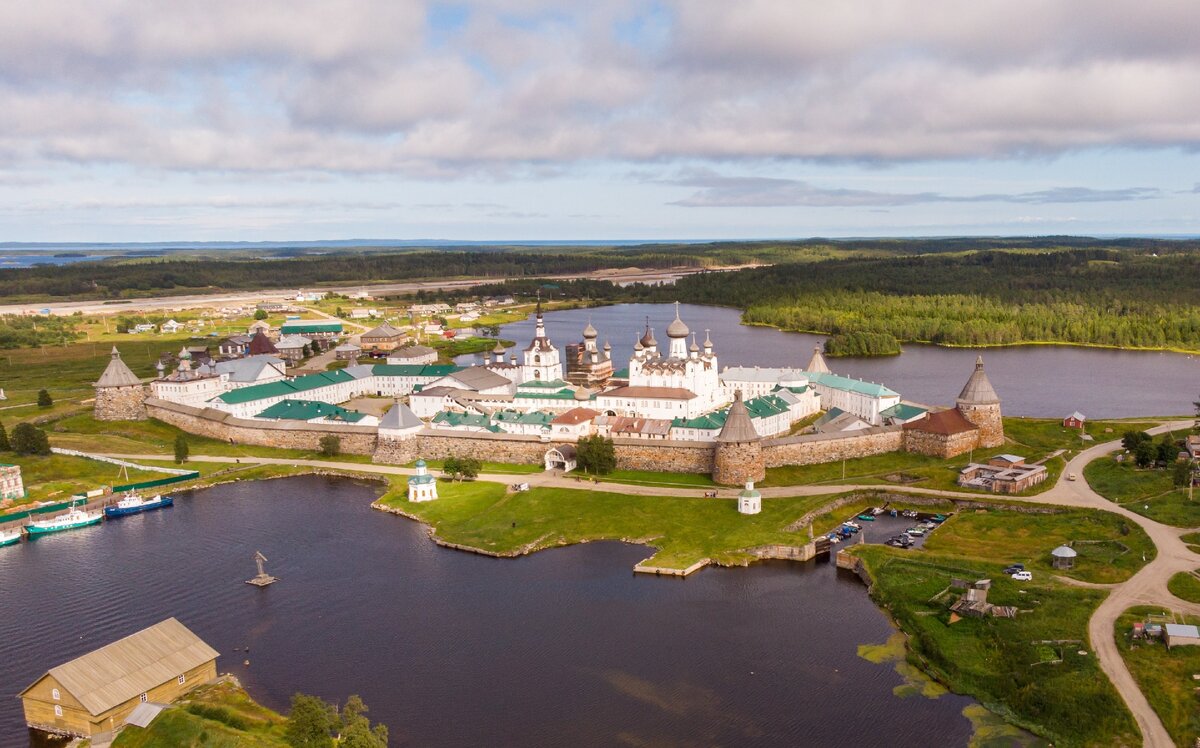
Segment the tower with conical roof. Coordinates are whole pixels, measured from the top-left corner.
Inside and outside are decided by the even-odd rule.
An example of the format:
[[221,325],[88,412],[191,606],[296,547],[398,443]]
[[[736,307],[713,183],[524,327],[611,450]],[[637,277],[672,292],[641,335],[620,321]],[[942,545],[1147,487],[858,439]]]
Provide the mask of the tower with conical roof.
[[813,354],[805,370],[807,373],[832,373],[826,362],[820,345],[814,347]]
[[1001,446],[1004,441],[1004,431],[1000,404],[1000,400],[985,372],[981,354],[977,359],[974,370],[956,401],[956,407],[963,417],[980,430],[978,447],[988,448]]
[[742,392],[737,390],[733,404],[729,408],[724,425],[716,438],[716,445],[714,450],[712,478],[714,482],[726,485],[741,485],[751,481],[762,481],[765,477],[765,463],[761,447],[761,439],[756,431],[742,397]]
[[96,420],[108,421],[129,420],[144,420],[148,418],[145,405],[146,391],[141,381],[121,359],[119,350],[114,346],[111,353],[111,358],[101,377],[94,384],[96,395],[94,405],[94,416]]

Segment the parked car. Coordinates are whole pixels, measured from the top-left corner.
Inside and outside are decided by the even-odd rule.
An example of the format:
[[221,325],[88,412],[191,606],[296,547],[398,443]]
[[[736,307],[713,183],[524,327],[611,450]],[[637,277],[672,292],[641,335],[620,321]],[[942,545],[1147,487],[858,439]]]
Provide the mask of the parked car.
[[1031,572],[1026,570],[1022,570],[1016,572],[1011,575],[1012,579],[1016,581],[1032,581],[1033,576]]
[[1003,571],[1004,573],[1010,575],[1019,571],[1025,570],[1023,563],[1014,563],[1007,567]]
[[1066,478],[1070,481],[1076,481],[1077,477],[1075,473],[1070,473]]

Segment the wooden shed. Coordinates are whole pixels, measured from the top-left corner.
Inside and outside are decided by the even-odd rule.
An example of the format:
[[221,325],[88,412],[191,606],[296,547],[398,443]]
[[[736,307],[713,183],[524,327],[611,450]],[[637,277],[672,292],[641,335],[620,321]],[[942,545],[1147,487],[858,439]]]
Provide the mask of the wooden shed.
[[31,728],[55,734],[89,738],[96,734],[120,728],[133,710],[141,703],[169,703],[197,687],[216,678],[217,652],[173,617],[51,669],[20,693],[27,725]]

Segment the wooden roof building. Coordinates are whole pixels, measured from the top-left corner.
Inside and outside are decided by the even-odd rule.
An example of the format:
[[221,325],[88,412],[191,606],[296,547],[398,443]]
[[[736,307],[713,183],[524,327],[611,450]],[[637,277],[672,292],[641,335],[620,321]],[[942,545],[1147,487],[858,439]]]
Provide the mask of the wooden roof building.
[[198,686],[215,679],[217,652],[173,617],[51,669],[20,693],[28,727],[54,734],[87,737],[118,729],[135,708],[144,703],[169,703]]

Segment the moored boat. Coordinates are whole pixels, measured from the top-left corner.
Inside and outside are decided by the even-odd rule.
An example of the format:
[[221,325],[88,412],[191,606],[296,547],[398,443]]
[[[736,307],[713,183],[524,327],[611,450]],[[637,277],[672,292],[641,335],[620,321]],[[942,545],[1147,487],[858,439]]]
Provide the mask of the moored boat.
[[20,541],[21,535],[21,530],[18,528],[11,530],[0,530],[0,547],[14,544]]
[[48,520],[31,522],[24,526],[25,532],[32,538],[42,535],[100,524],[103,518],[102,511],[87,511],[76,508],[72,504],[72,509],[66,513],[58,515]]
[[104,507],[104,515],[109,518],[116,518],[172,506],[173,498],[169,496],[157,495],[147,500],[136,493],[129,493],[114,505]]

